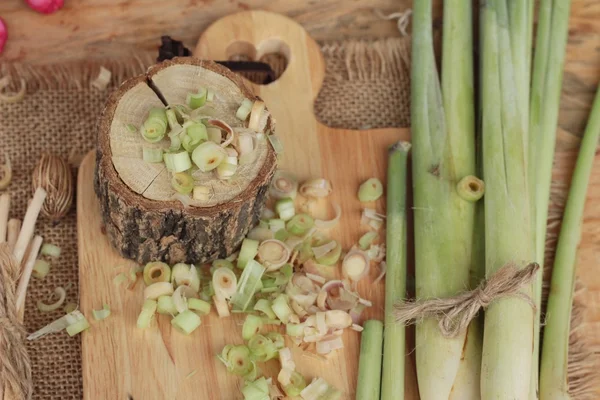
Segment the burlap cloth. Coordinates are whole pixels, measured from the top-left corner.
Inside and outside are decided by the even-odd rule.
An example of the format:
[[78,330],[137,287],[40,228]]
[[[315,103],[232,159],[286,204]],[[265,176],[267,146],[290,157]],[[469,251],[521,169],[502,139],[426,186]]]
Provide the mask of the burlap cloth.
[[[27,80],[27,95],[24,101],[14,104],[0,104],[0,159],[6,151],[12,160],[14,174],[10,190],[12,194],[11,217],[22,218],[32,193],[31,172],[43,151],[58,154],[73,161],[73,175],[79,159],[95,146],[95,123],[110,91],[126,78],[142,73],[153,61],[157,54],[139,54],[127,60],[105,61],[101,64],[85,62],[77,64],[31,68],[23,65],[0,64],[0,77],[10,74],[16,84],[18,77]],[[327,73],[315,105],[315,114],[325,125],[355,129],[381,127],[409,127],[409,39],[398,38],[371,42],[349,41],[338,43],[323,43],[322,48],[326,63]],[[60,259],[52,262],[52,270],[44,281],[32,280],[28,291],[25,320],[27,332],[32,332],[61,316],[62,310],[45,314],[38,311],[35,305],[36,300],[46,298],[57,285],[67,288],[67,302],[78,302],[78,268],[76,212],[74,206],[69,214],[55,226],[46,220],[39,221],[37,230],[46,242],[58,245],[63,249]],[[62,333],[49,336],[27,344],[34,370],[34,399],[82,399],[81,355],[80,336],[72,338]],[[101,91],[91,87],[90,83],[97,75],[101,65],[113,72],[112,81],[107,91]],[[575,379],[579,381],[587,376],[591,368],[574,363]],[[574,347],[575,357],[581,357],[590,352],[579,339]],[[563,205],[559,196],[554,196],[555,213],[550,216],[559,221]],[[283,66],[280,59],[266,59],[279,72]],[[574,312],[574,318],[578,319],[582,313]]]

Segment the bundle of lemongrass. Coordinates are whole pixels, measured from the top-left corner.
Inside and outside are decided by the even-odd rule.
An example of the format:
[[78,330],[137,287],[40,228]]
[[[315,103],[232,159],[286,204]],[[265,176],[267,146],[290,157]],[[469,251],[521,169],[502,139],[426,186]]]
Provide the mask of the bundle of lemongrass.
[[[587,186],[600,130],[600,93],[596,99],[582,145],[562,226],[552,280],[542,355],[540,359],[540,320],[542,273],[533,274],[543,262],[553,157],[563,69],[568,31],[570,0],[540,0],[535,54],[532,60],[534,0],[488,0],[482,3],[480,14],[480,103],[475,117],[473,66],[472,2],[453,0],[444,1],[444,15],[441,82],[436,69],[431,16],[431,0],[414,2],[413,25],[411,108],[413,157],[412,162],[414,195],[416,302],[403,303],[395,315],[404,321],[407,307],[428,305],[467,299],[462,306],[436,319],[417,314],[416,341],[417,374],[420,396],[424,399],[544,399],[569,398],[567,378],[569,326],[572,302],[576,253]],[[518,283],[517,290],[496,298],[483,298],[494,291],[485,289],[509,269],[523,272],[511,275],[507,285]],[[381,400],[402,398],[401,385],[387,393],[391,368],[384,362]],[[464,315],[482,306],[486,307],[484,325],[475,317],[466,328]],[[384,346],[388,344],[389,331],[404,339],[404,331],[391,321],[386,321]],[[405,240],[396,232],[395,245],[388,237],[388,266],[392,249],[405,250]],[[388,185],[404,181],[390,158]],[[448,314],[461,321],[458,334],[447,334]],[[394,191],[388,188],[388,219],[398,211],[393,205]],[[401,359],[396,365],[395,382],[403,382]],[[483,185],[476,173],[485,181],[485,198],[480,202]],[[480,124],[476,146],[475,120]],[[391,304],[386,302],[386,316],[391,314]],[[476,287],[468,297],[463,291]],[[526,269],[533,278],[523,279]],[[391,350],[384,348],[384,360]],[[371,344],[365,343],[365,354]]]

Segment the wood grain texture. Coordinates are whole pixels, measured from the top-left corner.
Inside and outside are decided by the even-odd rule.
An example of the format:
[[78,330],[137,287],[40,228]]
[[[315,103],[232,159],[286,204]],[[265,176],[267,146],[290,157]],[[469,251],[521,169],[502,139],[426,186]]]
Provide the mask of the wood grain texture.
[[[142,331],[134,326],[143,300],[141,282],[133,291],[115,287],[111,279],[124,269],[113,269],[126,263],[110,246],[102,231],[99,206],[91,188],[94,159],[90,154],[80,168],[78,190],[78,213],[80,265],[81,308],[86,315],[106,301],[112,306],[113,313],[109,319],[92,327],[82,338],[84,393],[86,399],[107,398],[123,398],[130,393],[134,399],[240,399],[239,388],[242,380],[230,374],[214,357],[226,343],[241,343],[241,326],[243,319],[238,316],[221,320],[213,313],[203,319],[203,326],[190,337],[185,337],[172,330],[168,319],[161,316],[149,329]],[[363,232],[360,226],[361,205],[356,198],[356,191],[362,181],[374,175],[385,181],[387,146],[401,139],[408,139],[408,130],[394,129],[358,131],[330,129],[319,123],[311,110],[324,76],[324,63],[318,46],[300,25],[285,17],[265,12],[248,12],[226,17],[209,27],[198,44],[194,55],[209,59],[220,59],[225,55],[230,44],[242,39],[259,54],[282,49],[290,56],[287,69],[277,81],[267,86],[252,85],[256,93],[267,103],[277,122],[277,132],[287,149],[281,161],[282,167],[293,171],[302,179],[321,176],[332,180],[335,187],[332,200],[340,204],[343,210],[341,224],[330,235],[341,240],[344,248],[351,248]],[[353,399],[356,383],[360,334],[350,331],[344,334],[345,348],[325,361],[294,351],[294,357],[299,371],[309,377],[321,376],[344,392],[344,399]],[[359,284],[358,291],[375,304],[364,314],[364,318],[383,318],[383,282],[373,286],[371,278]],[[407,357],[408,399],[417,399],[414,371],[411,358]],[[277,362],[269,362],[264,373],[277,372]],[[324,216],[333,212],[324,205],[317,212]],[[385,199],[380,199],[375,206],[384,213]],[[185,377],[195,370],[199,371],[192,378]],[[378,271],[372,271],[372,279]]]

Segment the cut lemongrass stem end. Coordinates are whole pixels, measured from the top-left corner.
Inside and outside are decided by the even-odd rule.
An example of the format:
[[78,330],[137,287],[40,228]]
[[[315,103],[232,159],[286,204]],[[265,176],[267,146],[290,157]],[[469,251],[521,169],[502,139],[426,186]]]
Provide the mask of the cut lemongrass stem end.
[[275,204],[275,210],[279,216],[280,219],[287,221],[291,219],[296,214],[295,207],[293,199],[289,198],[283,198],[278,200]]
[[288,260],[290,256],[290,250],[283,242],[273,239],[263,241],[259,246],[258,251],[258,259],[268,271],[275,271],[282,267]]
[[483,197],[485,190],[485,186],[484,182],[480,179],[474,176],[469,175],[463,178],[459,181],[456,187],[457,192],[461,198],[467,201],[475,202],[479,200]]
[[148,286],[158,282],[170,282],[171,278],[171,269],[166,263],[160,262],[150,262],[145,265],[143,271],[143,275],[144,283]]
[[155,148],[143,147],[143,151],[142,155],[143,161],[150,163],[159,163],[163,162],[163,150],[160,148]]
[[21,227],[21,219],[12,218],[8,222],[7,242],[10,250],[14,252],[14,248],[16,244]]
[[9,193],[5,193],[0,196],[0,243],[7,242],[7,237],[8,227],[10,206],[11,198]]
[[352,250],[345,256],[342,265],[342,269],[345,276],[351,280],[356,282],[367,276],[369,271],[370,261],[368,257],[364,252],[357,250]]
[[44,239],[40,236],[35,236],[32,241],[27,259],[20,278],[16,293],[16,308],[18,313],[22,315],[24,311],[25,300],[27,288],[33,271],[34,266]]
[[[27,209],[19,235],[13,253],[18,264],[22,262],[35,228],[36,222],[47,194],[43,188],[38,187],[28,208]],[[35,256],[37,258],[37,251]],[[37,250],[39,250],[39,246]]]
[[360,351],[356,398],[363,400],[380,400],[381,371],[383,347],[383,323],[378,320],[369,320],[364,323],[364,329],[361,335],[360,344]]
[[383,186],[380,180],[376,178],[370,178],[361,184],[358,191],[358,197],[361,202],[369,202],[374,201],[378,199],[382,196],[383,192]]

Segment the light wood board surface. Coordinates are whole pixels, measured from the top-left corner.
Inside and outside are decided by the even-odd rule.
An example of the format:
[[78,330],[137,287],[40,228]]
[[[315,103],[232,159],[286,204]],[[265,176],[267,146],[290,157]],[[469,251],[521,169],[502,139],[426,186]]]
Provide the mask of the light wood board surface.
[[[112,284],[114,276],[132,264],[119,257],[103,235],[99,208],[93,190],[94,154],[89,154],[80,167],[78,187],[78,210],[81,310],[87,315],[107,301],[112,307],[112,316],[104,322],[94,324],[82,337],[84,397],[88,399],[122,399],[129,395],[136,399],[241,399],[239,391],[240,379],[229,374],[215,357],[226,343],[242,344],[241,333],[242,316],[220,319],[213,313],[203,319],[203,326],[187,338],[171,329],[168,318],[159,317],[148,330],[138,330],[135,325],[143,299],[141,282],[133,291]],[[357,186],[367,178],[375,176],[385,181],[387,147],[400,139],[408,139],[408,129],[392,129],[356,131],[332,129],[321,125],[313,115],[312,106],[324,76],[324,63],[317,44],[300,25],[285,17],[263,12],[249,12],[225,17],[207,29],[195,50],[195,56],[211,59],[223,59],[231,43],[243,40],[248,50],[253,46],[258,54],[281,50],[290,57],[287,69],[277,81],[267,86],[253,86],[266,103],[277,121],[277,132],[286,149],[281,162],[282,167],[293,171],[302,180],[311,177],[326,177],[335,185],[332,200],[341,204],[343,212],[340,226],[330,233],[332,237],[339,238],[346,249],[354,245],[363,232],[360,227],[361,206],[356,197]],[[321,376],[342,391],[345,399],[354,399],[360,336],[355,332],[346,332],[343,338],[346,347],[325,361],[293,352],[299,371],[309,377]],[[383,282],[372,286],[372,280],[378,271],[372,271],[372,276],[359,284],[359,293],[375,302],[364,314],[364,318],[383,318]],[[407,399],[417,398],[412,360],[408,358]],[[264,372],[275,373],[278,363],[272,361]],[[385,200],[377,201],[376,207],[383,213]],[[198,372],[192,376],[185,378],[194,371]]]

